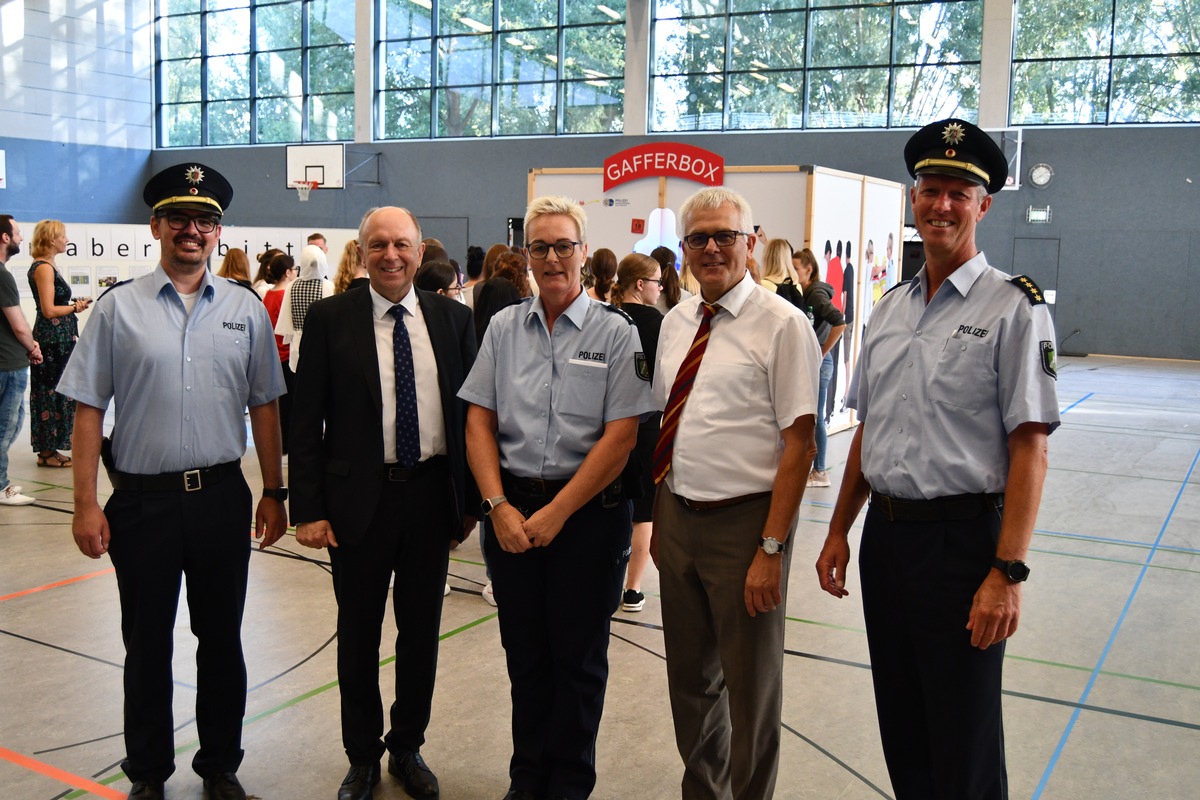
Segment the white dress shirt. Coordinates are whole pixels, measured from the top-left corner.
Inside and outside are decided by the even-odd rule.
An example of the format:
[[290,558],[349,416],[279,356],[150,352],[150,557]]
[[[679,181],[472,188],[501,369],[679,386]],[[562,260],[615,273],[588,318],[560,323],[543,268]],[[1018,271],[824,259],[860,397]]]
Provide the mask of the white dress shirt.
[[[447,454],[446,434],[438,380],[438,369],[431,341],[415,291],[411,288],[399,304],[405,309],[405,324],[409,335],[413,356],[422,462],[434,455]],[[371,298],[382,398],[382,420],[385,463],[397,463],[396,446],[396,387],[393,333],[396,322],[389,312],[394,304],[375,291],[374,287],[368,287]]]
[[[721,308],[712,320],[710,338],[695,381],[682,412],[674,443],[672,466],[666,479],[672,492],[692,500],[712,501],[772,490],[782,448],[781,431],[805,415],[815,415],[821,355],[810,321],[794,305],[756,284],[748,273],[717,302]],[[700,295],[679,303],[664,319],[660,333],[653,396],[657,409],[664,409],[674,380],[702,319]]]

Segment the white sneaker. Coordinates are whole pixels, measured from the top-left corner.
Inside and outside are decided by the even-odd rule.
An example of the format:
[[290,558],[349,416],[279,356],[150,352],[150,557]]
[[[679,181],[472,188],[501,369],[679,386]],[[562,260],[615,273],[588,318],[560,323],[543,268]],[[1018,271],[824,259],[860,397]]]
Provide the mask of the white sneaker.
[[15,506],[19,506],[32,504],[36,502],[34,498],[21,494],[19,490],[23,487],[15,486],[11,484],[0,493],[0,504]]
[[449,587],[448,581],[445,585],[444,596],[448,596],[450,594],[451,590],[450,585]]
[[813,469],[811,472],[807,482],[807,487],[823,488],[831,486],[831,482],[829,477],[828,470],[819,470]]
[[481,595],[486,602],[493,607],[497,607],[497,602],[494,596],[493,585],[491,581],[489,581],[482,590]]

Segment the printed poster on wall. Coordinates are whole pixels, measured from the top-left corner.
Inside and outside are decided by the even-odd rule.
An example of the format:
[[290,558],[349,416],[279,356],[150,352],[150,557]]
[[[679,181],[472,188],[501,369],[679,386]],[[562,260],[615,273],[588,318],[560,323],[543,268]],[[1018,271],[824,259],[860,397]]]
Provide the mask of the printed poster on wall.
[[818,411],[824,414],[829,434],[849,427],[852,423],[850,411],[845,406],[845,396],[856,361],[858,337],[857,308],[862,303],[857,279],[861,272],[858,248],[862,216],[863,176],[815,167],[813,176],[811,240],[822,280],[832,288],[833,303],[846,317],[845,333],[829,352],[832,363],[832,375]]

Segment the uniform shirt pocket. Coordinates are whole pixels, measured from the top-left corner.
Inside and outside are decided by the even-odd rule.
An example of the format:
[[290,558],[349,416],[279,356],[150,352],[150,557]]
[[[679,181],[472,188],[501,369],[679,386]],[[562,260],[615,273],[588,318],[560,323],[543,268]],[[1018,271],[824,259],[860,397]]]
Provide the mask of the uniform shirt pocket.
[[995,387],[997,375],[994,363],[994,348],[989,340],[959,337],[947,339],[935,362],[935,367],[929,380],[929,396],[933,402],[966,409],[979,409],[989,404],[995,405]]
[[224,331],[213,335],[213,375],[214,385],[221,388],[232,389],[249,392],[248,371],[251,350],[249,337],[245,333]]
[[564,414],[598,421],[602,420],[607,389],[608,367],[606,363],[577,359],[570,359],[564,372],[560,404],[555,410]]

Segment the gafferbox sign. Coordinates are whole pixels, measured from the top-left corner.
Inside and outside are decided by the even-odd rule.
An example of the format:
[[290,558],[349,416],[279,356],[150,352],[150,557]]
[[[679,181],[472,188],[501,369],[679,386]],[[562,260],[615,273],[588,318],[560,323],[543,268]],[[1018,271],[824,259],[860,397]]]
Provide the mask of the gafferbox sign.
[[605,159],[603,191],[607,192],[617,186],[635,180],[651,177],[675,177],[693,181],[710,186],[721,186],[724,182],[724,159],[720,155],[695,146],[673,142],[657,142],[627,149]]

